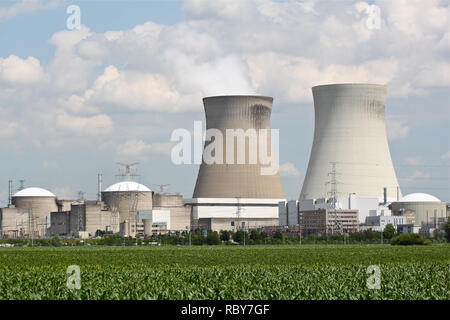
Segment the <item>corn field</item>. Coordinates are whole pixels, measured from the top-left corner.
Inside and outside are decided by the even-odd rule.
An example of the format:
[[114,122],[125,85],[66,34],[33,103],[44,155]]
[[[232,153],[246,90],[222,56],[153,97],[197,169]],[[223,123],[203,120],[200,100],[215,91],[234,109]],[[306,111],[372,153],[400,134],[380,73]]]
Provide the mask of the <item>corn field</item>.
[[[263,299],[450,299],[450,245],[435,245],[426,247],[358,246],[316,246],[176,247],[85,247],[47,248],[0,248],[0,299]],[[67,282],[70,275],[66,271],[69,265],[80,266],[80,289],[69,288]],[[367,282],[371,275],[366,271],[369,265],[378,265],[380,273],[379,289],[368,288]]]

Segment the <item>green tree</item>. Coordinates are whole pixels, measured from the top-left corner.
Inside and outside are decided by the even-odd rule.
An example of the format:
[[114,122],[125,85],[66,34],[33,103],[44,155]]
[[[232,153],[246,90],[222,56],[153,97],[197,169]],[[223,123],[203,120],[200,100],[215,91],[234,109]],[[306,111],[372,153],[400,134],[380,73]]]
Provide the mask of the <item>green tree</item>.
[[207,235],[206,239],[206,243],[209,245],[218,245],[222,242],[221,241],[217,232],[215,231],[210,231]]
[[431,241],[425,239],[418,234],[410,233],[406,233],[408,234],[404,234],[394,237],[391,241],[391,245],[427,245],[431,244]]
[[250,234],[250,239],[254,241],[256,241],[260,240],[260,236],[261,236],[259,232],[256,230],[252,230]]
[[391,224],[387,224],[383,232],[383,237],[386,239],[392,239],[395,235],[395,227]]
[[283,238],[284,238],[282,233],[280,231],[276,231],[273,237],[275,239],[283,240]]
[[229,231],[225,230],[221,230],[220,233],[220,239],[223,241],[228,242],[226,241],[230,240],[230,235],[231,235]]
[[248,234],[248,233],[241,230],[237,231],[236,231],[234,238],[234,242],[235,241],[239,243],[242,244],[244,243],[244,237],[245,235],[245,240],[247,243],[249,239]]

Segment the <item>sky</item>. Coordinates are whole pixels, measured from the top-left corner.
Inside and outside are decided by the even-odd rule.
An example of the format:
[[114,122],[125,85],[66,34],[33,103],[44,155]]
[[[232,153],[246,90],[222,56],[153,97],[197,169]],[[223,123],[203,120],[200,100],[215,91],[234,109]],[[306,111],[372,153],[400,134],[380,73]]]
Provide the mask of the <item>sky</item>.
[[[199,0],[179,1],[66,1],[53,0],[2,1],[0,6],[0,207],[7,204],[8,180],[13,180],[16,189],[20,179],[25,179],[25,186],[38,186],[53,191],[59,198],[76,198],[79,191],[83,191],[87,199],[96,199],[97,173],[102,173],[105,186],[120,180],[118,162],[138,162],[139,181],[157,191],[157,184],[170,184],[168,191],[192,197],[199,165],[174,165],[170,159],[172,131],[178,128],[193,130],[194,121],[205,121],[202,98],[206,96],[232,94],[260,94],[274,97],[271,126],[280,130],[280,171],[287,199],[298,199],[308,163],[314,128],[314,113],[311,87],[320,84],[352,82],[387,84],[386,119],[389,147],[402,193],[424,192],[450,202],[450,13],[448,0],[340,1]],[[69,5],[79,5],[81,27],[70,30],[67,26]],[[374,17],[373,5],[380,9],[378,21]]]

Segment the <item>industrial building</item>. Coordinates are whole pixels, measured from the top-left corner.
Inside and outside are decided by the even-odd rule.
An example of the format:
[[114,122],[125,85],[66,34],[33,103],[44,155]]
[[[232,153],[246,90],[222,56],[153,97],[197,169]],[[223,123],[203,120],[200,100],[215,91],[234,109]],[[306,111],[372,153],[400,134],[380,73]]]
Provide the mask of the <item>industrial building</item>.
[[366,221],[364,225],[360,226],[361,231],[362,230],[369,230],[382,232],[388,224],[390,224],[397,230],[399,227],[407,224],[407,218],[404,216],[393,216],[373,215],[375,216],[370,216],[366,218]]
[[312,211],[303,211],[299,216],[300,231],[302,232],[302,235],[322,235],[343,234],[347,234],[359,231],[358,214],[358,210],[337,210],[319,209]]
[[[252,163],[253,153],[263,148],[268,151],[273,160],[273,155],[270,131],[270,120],[273,98],[262,96],[216,96],[203,99],[206,117],[206,128],[218,130],[224,139],[223,148],[214,152],[218,155],[222,155],[223,160],[232,158],[232,163],[221,161],[210,163],[205,162],[205,153],[200,167],[192,199],[186,200],[192,207],[192,222],[193,228],[202,228],[212,230],[232,230],[278,224],[278,202],[286,199],[278,171],[272,174],[263,174],[264,169],[267,165],[262,162],[260,156]],[[213,141],[205,141],[204,152],[208,149]],[[231,130],[235,132],[241,131],[241,135],[237,134],[232,136],[228,134]],[[245,152],[241,156],[245,161],[238,162],[240,152]],[[261,133],[261,129],[270,132],[264,137]],[[238,149],[239,142],[244,144],[244,148]],[[256,144],[251,146],[252,140]]]
[[12,195],[12,182],[9,183],[9,205],[5,208],[0,208],[0,237],[28,237],[71,236],[84,238],[95,236],[97,231],[103,231],[113,233],[119,233],[124,236],[134,236],[138,233],[144,235],[189,230],[191,220],[191,206],[184,203],[182,195],[177,194],[155,193],[144,185],[132,180],[130,176],[126,176],[126,180],[114,184],[102,191],[101,184],[101,178],[99,174],[99,200],[60,200],[51,192],[41,188],[24,188]]
[[406,223],[412,225],[414,231],[426,234],[432,233],[432,231],[441,227],[444,223],[448,221],[449,213],[447,209],[447,202],[440,201],[439,199],[431,195],[423,193],[414,193],[405,196],[399,200],[391,203],[390,207],[394,216],[404,216],[408,219]]
[[1,235],[10,237],[31,236],[39,237],[45,236],[47,228],[50,226],[50,212],[58,210],[58,203],[55,195],[49,191],[41,188],[34,187],[24,188],[13,194],[12,193],[12,181],[9,181],[9,199],[7,208],[0,208],[0,215]]
[[136,164],[121,164],[127,169],[119,181],[106,188],[102,189],[102,174],[98,175],[98,194],[96,200],[62,200],[43,188],[21,188],[13,194],[10,180],[8,206],[0,209],[0,229],[2,237],[41,237],[57,235],[83,237],[94,236],[98,230],[130,236],[200,229],[216,231],[284,227],[297,229],[306,234],[350,233],[365,229],[382,230],[389,223],[406,232],[429,232],[439,227],[449,218],[448,204],[428,194],[418,193],[402,197],[388,147],[385,118],[386,86],[373,84],[332,84],[312,87],[315,116],[314,136],[308,166],[299,199],[287,202],[278,170],[272,171],[275,159],[270,128],[273,98],[264,96],[217,96],[203,98],[207,131],[202,158],[192,198],[184,199],[180,194],[166,194],[162,187],[159,194],[135,180],[136,174],[131,173],[130,168]]

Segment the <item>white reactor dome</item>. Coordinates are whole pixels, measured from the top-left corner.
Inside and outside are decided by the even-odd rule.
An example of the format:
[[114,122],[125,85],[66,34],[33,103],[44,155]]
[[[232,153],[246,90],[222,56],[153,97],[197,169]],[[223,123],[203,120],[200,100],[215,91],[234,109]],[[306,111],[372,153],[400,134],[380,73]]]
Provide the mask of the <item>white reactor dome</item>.
[[122,192],[131,191],[149,192],[153,191],[146,186],[142,184],[138,183],[134,181],[124,181],[112,185],[103,191],[106,192],[119,192],[124,191]]
[[45,189],[36,187],[31,187],[20,190],[13,195],[13,197],[52,197],[56,198],[56,196],[51,192]]
[[439,199],[429,194],[423,193],[414,193],[407,195],[400,199],[399,202],[441,202]]

